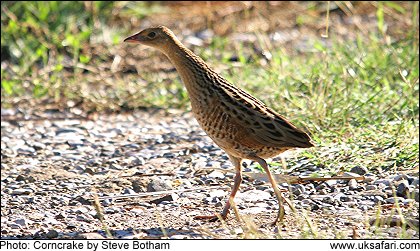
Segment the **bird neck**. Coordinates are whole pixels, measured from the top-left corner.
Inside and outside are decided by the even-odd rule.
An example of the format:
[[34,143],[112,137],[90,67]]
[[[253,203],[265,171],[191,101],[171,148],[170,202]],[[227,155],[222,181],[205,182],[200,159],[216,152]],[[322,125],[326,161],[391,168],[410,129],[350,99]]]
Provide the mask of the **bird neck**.
[[182,43],[176,40],[163,51],[173,64],[180,76],[190,95],[190,97],[197,92],[197,89],[206,88],[210,84],[209,77],[211,75],[216,74],[199,56],[195,55],[192,51],[185,47]]

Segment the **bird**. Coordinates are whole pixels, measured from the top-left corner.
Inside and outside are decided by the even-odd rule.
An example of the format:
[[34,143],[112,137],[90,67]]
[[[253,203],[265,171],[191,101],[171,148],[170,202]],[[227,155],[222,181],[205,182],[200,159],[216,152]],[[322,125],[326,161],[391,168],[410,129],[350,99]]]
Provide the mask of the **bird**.
[[265,159],[274,157],[292,148],[306,148],[313,147],[314,143],[308,133],[296,127],[284,117],[244,90],[232,84],[214,70],[202,59],[185,46],[181,42],[170,29],[163,25],[147,28],[124,39],[124,42],[141,44],[157,49],[165,55],[175,67],[187,91],[190,100],[192,113],[204,132],[227,154],[235,169],[234,183],[227,201],[221,213],[213,215],[196,216],[195,219],[208,219],[215,221],[220,218],[226,220],[234,198],[243,180],[242,173],[242,160],[249,160],[257,162],[264,170],[273,189],[279,205],[276,218],[272,225],[275,225],[283,220],[285,213],[283,202],[284,197],[281,193]]

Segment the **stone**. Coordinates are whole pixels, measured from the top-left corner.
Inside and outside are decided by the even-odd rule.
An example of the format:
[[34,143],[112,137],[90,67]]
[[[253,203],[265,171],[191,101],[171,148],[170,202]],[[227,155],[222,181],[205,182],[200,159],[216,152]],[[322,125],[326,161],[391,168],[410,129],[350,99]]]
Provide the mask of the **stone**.
[[305,193],[306,189],[304,188],[306,187],[301,184],[296,184],[298,185],[293,185],[291,188],[293,195],[298,196],[304,193]]
[[365,189],[368,190],[376,190],[377,188],[377,186],[375,185],[366,185]]
[[46,237],[50,239],[57,238],[59,234],[56,230],[50,230],[46,233]]
[[352,173],[358,174],[361,175],[366,175],[364,174],[368,173],[368,169],[366,167],[362,166],[357,166],[353,167],[350,171]]
[[392,179],[397,182],[403,180],[407,180],[408,182],[408,176],[405,174],[399,174],[401,175],[397,175]]
[[374,184],[378,185],[381,184],[385,185],[385,187],[390,187],[391,185],[391,180],[387,179],[376,179],[378,180],[374,181]]
[[147,192],[151,192],[164,191],[172,190],[173,188],[170,182],[159,178],[154,178],[148,183],[147,188]]
[[21,188],[19,189],[15,189],[11,191],[11,195],[28,195],[32,193],[33,191],[30,189],[25,189]]
[[98,233],[94,232],[90,233],[80,233],[75,236],[76,239],[86,239],[90,240],[95,239],[105,239],[105,237]]
[[246,214],[257,215],[255,214],[263,213],[267,211],[265,208],[261,207],[251,207],[249,208],[248,208],[241,210],[241,213]]
[[27,224],[32,224],[33,222],[34,221],[24,218],[19,218],[15,220],[14,219],[14,223],[20,226],[21,227],[26,227],[29,225]]
[[210,178],[221,179],[225,179],[225,177],[224,173],[223,173],[219,171],[216,170],[212,172],[207,176]]
[[350,190],[356,190],[358,188],[358,184],[356,180],[355,179],[351,179],[350,181],[349,179],[348,185]]
[[209,192],[209,196],[212,198],[214,197],[223,198],[226,194],[227,196],[227,192],[224,190],[213,190]]
[[163,197],[150,201],[149,203],[155,204],[159,204],[163,202],[167,201],[171,202],[172,201],[174,202],[178,200],[179,198],[179,196],[175,193],[171,193],[173,194],[163,196]]
[[237,196],[240,199],[247,202],[253,202],[269,200],[271,198],[271,194],[267,192],[259,190],[250,190],[243,193],[238,193]]
[[412,182],[409,184],[415,187],[418,187],[419,185],[420,179],[418,178],[413,178]]
[[187,235],[178,234],[170,236],[170,239],[189,239],[189,236]]
[[409,191],[409,187],[408,180],[401,180],[398,184],[396,190],[396,195],[402,197],[406,198],[407,196],[407,192]]

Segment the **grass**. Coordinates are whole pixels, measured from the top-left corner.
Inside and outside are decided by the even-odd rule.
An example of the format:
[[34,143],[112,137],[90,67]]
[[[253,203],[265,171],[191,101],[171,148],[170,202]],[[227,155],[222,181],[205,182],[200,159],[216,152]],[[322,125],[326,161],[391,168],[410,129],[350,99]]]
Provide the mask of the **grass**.
[[331,48],[318,47],[317,51],[297,56],[285,55],[280,51],[272,51],[273,59],[267,67],[254,63],[246,63],[236,67],[232,66],[227,77],[230,81],[248,90],[297,124],[308,128],[319,146],[330,147],[329,151],[309,150],[304,155],[325,166],[329,170],[339,167],[343,161],[348,165],[347,170],[356,165],[363,165],[373,169],[383,169],[398,168],[404,170],[414,169],[418,164],[418,100],[419,96],[418,81],[418,48],[413,48],[411,40],[400,41],[391,45],[383,44],[379,39],[372,37],[367,42],[359,41],[347,43],[334,43]]
[[[323,174],[335,175],[340,172],[349,170],[356,165],[363,166],[376,173],[418,170],[419,142],[419,77],[418,1],[406,8],[394,2],[377,3],[376,10],[377,28],[366,33],[359,32],[355,39],[344,40],[334,34],[334,30],[330,26],[328,39],[319,37],[306,42],[304,50],[288,51],[281,46],[269,43],[268,34],[256,32],[258,42],[251,44],[229,40],[226,36],[213,36],[208,46],[192,49],[231,82],[248,91],[288,118],[299,127],[308,128],[318,147],[300,152],[300,157],[305,157],[324,169]],[[137,29],[126,25],[134,15],[138,22],[156,13],[166,12],[165,7],[154,3],[100,2],[2,2],[1,30],[2,75],[2,108],[24,105],[22,101],[29,100],[29,105],[51,102],[64,109],[70,100],[88,111],[116,111],[136,109],[140,107],[153,107],[189,109],[188,95],[176,73],[144,69],[134,74],[115,72],[101,66],[111,64],[116,54],[135,47],[120,44],[122,39]],[[394,19],[403,16],[412,21],[404,36],[396,38],[388,35],[389,20],[386,16],[395,9]],[[302,218],[302,222],[307,222],[308,227],[301,235],[314,238],[318,236],[316,225],[307,216]],[[272,57],[269,61],[255,53],[255,45],[270,53]],[[147,53],[141,55],[155,59],[156,52]],[[300,26],[309,25],[299,22],[304,13],[296,18]],[[294,164],[292,158],[287,165]]]

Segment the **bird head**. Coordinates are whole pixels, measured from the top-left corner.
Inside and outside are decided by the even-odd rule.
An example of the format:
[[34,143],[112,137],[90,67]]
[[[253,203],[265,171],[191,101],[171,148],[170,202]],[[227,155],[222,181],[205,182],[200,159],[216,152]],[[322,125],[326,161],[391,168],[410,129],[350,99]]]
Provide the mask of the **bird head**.
[[124,42],[134,43],[138,43],[153,47],[161,50],[168,46],[168,44],[172,41],[177,41],[176,37],[170,29],[164,26],[157,26],[159,27],[148,28],[141,31],[135,34],[124,39]]

